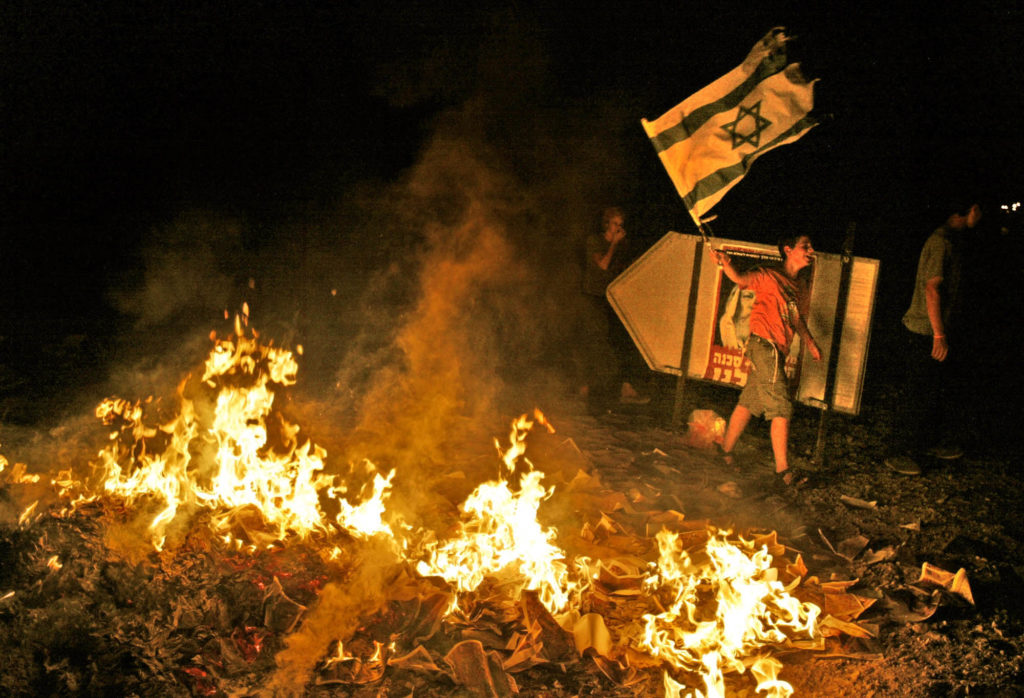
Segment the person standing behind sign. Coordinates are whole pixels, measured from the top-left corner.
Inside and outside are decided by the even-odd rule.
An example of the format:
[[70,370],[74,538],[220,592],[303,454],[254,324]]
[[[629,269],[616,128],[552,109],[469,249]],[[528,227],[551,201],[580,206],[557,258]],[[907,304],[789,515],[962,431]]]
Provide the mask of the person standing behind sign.
[[809,308],[809,285],[799,272],[813,263],[814,249],[808,236],[788,236],[779,240],[778,247],[783,260],[781,265],[773,267],[760,267],[741,272],[735,269],[728,254],[708,247],[710,253],[728,278],[740,288],[755,291],[755,299],[750,315],[750,333],[746,353],[752,364],[746,385],[728,422],[722,448],[727,463],[733,463],[732,451],[753,415],[770,420],[770,436],[777,480],[785,485],[797,484],[799,478],[789,466],[788,455],[789,422],[792,415],[792,397],[785,369],[786,359],[795,335],[799,335],[814,360],[820,360],[820,351],[809,331],[804,318]]
[[942,438],[956,431],[951,415],[957,401],[946,393],[958,387],[957,367],[961,359],[956,352],[963,344],[951,349],[950,336],[956,329],[956,317],[959,313],[961,277],[961,239],[964,231],[974,228],[983,216],[981,206],[974,202],[953,205],[954,211],[943,225],[934,231],[925,242],[919,258],[911,304],[901,320],[904,326],[905,394],[897,409],[894,438],[895,450],[885,461],[887,466],[901,474],[916,475],[922,472],[916,458],[923,454],[953,461],[963,455],[962,447]]
[[597,358],[591,368],[587,391],[592,404],[600,405],[609,401],[617,389],[619,402],[638,404],[649,402],[650,398],[639,394],[631,381],[637,380],[636,351],[632,341],[606,297],[607,286],[627,267],[630,260],[628,239],[624,223],[624,212],[616,206],[602,210],[601,231],[586,238],[583,283],[583,291],[594,307],[593,324],[601,326],[592,328],[596,343],[606,342],[610,345],[611,357]]

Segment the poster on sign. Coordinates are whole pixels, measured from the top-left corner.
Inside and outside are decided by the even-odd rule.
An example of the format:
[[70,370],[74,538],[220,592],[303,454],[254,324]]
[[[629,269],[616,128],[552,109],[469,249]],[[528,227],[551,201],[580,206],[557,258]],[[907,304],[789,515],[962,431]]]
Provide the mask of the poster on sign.
[[[744,354],[750,334],[750,316],[756,297],[754,290],[740,288],[723,273],[718,273],[711,295],[715,302],[713,316],[716,320],[712,328],[706,368],[703,378],[709,381],[742,387],[747,381],[750,361]],[[777,265],[781,260],[778,254],[773,254],[762,246],[728,244],[720,246],[721,250],[728,253],[736,270],[742,272],[761,267]],[[800,338],[795,335],[786,363],[786,372],[794,384],[798,378]]]

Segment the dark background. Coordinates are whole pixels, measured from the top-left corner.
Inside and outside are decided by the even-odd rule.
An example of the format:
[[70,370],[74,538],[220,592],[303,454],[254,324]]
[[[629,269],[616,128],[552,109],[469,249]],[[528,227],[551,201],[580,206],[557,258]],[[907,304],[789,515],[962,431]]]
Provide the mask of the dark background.
[[[307,2],[130,3],[5,3],[2,11],[2,225],[0,319],[9,387],[49,375],[34,348],[72,340],[90,343],[97,365],[117,358],[111,347],[146,315],[132,299],[148,284],[161,247],[187,250],[195,242],[220,277],[239,285],[278,264],[278,307],[288,308],[287,278],[306,286],[321,268],[308,266],[310,257],[338,254],[330,284],[345,283],[346,271],[385,266],[411,241],[388,226],[374,226],[375,195],[389,196],[432,139],[452,113],[472,114],[474,140],[524,192],[561,178],[578,177],[581,205],[564,207],[550,189],[534,199],[542,242],[559,235],[559,215],[571,236],[593,227],[592,212],[611,202],[625,206],[638,251],[670,230],[693,233],[693,227],[640,126],[739,63],[754,42],[774,25],[795,36],[788,53],[817,83],[815,111],[823,122],[797,143],[772,152],[716,207],[718,235],[769,243],[785,230],[811,234],[819,250],[838,251],[848,222],[857,222],[856,254],[883,260],[876,324],[891,326],[906,306],[912,269],[924,238],[948,215],[948,200],[967,190],[999,205],[1020,197],[1024,9],[1014,2],[977,2],[952,10],[901,8],[898,3],[808,8],[809,3],[589,3],[584,9],[529,3],[329,3]],[[990,214],[978,247],[1019,249],[1019,232],[999,233],[1009,220]],[[209,239],[194,230],[176,239],[173,222],[194,214],[223,221]],[[996,251],[993,269],[1019,280],[1018,260]],[[186,295],[205,285],[201,270],[186,285]],[[175,322],[172,308],[152,326]]]

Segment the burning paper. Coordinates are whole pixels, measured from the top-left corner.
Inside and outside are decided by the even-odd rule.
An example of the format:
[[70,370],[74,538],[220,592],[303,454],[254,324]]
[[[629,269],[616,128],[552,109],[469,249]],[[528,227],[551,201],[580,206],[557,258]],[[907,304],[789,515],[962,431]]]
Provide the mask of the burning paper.
[[[657,537],[660,553],[657,567],[645,581],[646,590],[660,600],[665,610],[645,615],[644,635],[638,644],[641,648],[679,668],[703,676],[707,696],[725,696],[724,673],[743,672],[762,658],[764,650],[787,643],[791,635],[814,637],[820,608],[797,600],[780,581],[766,546],[756,550],[753,544],[741,540],[733,544],[722,531],[710,537],[704,550],[690,552],[680,546],[678,535],[664,530]],[[788,696],[792,689],[783,682],[775,682],[777,670],[770,670],[768,664],[760,662],[759,669],[765,676],[759,683],[773,696]]]
[[[571,582],[564,554],[556,544],[557,530],[542,526],[537,519],[539,504],[553,493],[542,485],[543,473],[533,470],[528,460],[522,459],[526,471],[519,474],[518,488],[505,478],[481,484],[460,507],[464,517],[455,534],[446,541],[428,546],[425,557],[417,566],[417,571],[425,576],[439,576],[456,586],[459,591],[469,591],[478,587],[488,575],[510,580],[517,588],[537,591],[543,604],[554,614],[565,610],[576,585]],[[501,457],[509,476],[515,475],[525,448],[525,436],[534,423],[523,416],[514,423],[510,437],[511,444]]]
[[[159,548],[178,524],[209,523],[222,554],[252,561],[300,545],[317,547],[313,555],[338,576],[323,575],[299,596],[281,586],[292,572],[278,569],[262,580],[258,618],[219,640],[241,667],[274,637],[284,648],[275,656],[277,671],[264,686],[297,696],[312,682],[356,685],[380,681],[391,666],[444,675],[468,688],[502,695],[517,692],[512,674],[543,664],[564,668],[581,659],[621,686],[650,679],[654,668],[663,670],[665,695],[723,696],[728,676],[749,673],[761,694],[785,697],[791,689],[779,676],[778,648],[820,647],[824,637],[842,632],[863,637],[863,629],[850,622],[866,607],[841,588],[809,582],[802,560],[788,561],[774,534],[747,540],[675,511],[646,511],[581,471],[564,489],[574,509],[595,512],[565,534],[541,521],[540,505],[556,493],[526,456],[526,437],[535,424],[554,430],[540,412],[514,420],[506,445],[497,442],[496,478],[478,484],[459,506],[459,518],[441,538],[388,512],[395,469],[384,475],[369,460],[353,465],[346,477],[326,474],[325,451],[303,435],[278,406],[278,395],[294,383],[298,367],[292,352],[259,343],[258,334],[236,325],[236,337],[217,339],[198,379],[185,379],[172,403],[108,399],[95,412],[111,432],[96,461],[99,489],[65,471],[50,481],[64,499],[95,502],[99,494],[145,513],[154,545]],[[185,671],[205,688],[216,680],[215,673],[196,664]],[[58,574],[65,559],[53,556],[48,568]],[[22,516],[22,525],[35,525],[32,507]]]
[[367,463],[365,468],[375,473],[363,500],[353,505],[344,498],[348,487],[323,472],[326,451],[300,436],[300,427],[289,422],[275,407],[277,392],[294,383],[298,367],[291,351],[261,344],[255,332],[248,334],[236,320],[236,336],[215,341],[199,382],[186,380],[179,389],[175,413],[158,423],[150,423],[144,403],[111,398],[101,402],[95,413],[111,430],[110,443],[99,455],[102,488],[108,494],[123,497],[130,506],[144,500],[159,508],[149,525],[155,547],[162,548],[168,527],[180,514],[202,508],[214,511],[215,526],[230,541],[235,539],[232,528],[242,512],[254,511],[272,532],[265,543],[294,534],[300,537],[328,530],[328,520],[320,504],[321,494],[339,507],[336,523],[358,537],[392,533],[381,518],[391,481]]

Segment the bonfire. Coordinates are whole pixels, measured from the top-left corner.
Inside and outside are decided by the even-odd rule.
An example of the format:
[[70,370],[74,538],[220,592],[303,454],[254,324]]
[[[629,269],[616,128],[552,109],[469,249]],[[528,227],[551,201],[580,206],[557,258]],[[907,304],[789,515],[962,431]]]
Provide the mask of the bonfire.
[[[522,682],[554,681],[559,672],[582,672],[609,690],[658,692],[671,696],[723,696],[739,687],[766,696],[788,696],[793,689],[781,676],[785,653],[822,650],[831,636],[871,634],[855,620],[871,603],[848,593],[850,583],[820,583],[772,532],[735,532],[667,510],[609,510],[561,531],[543,518],[544,505],[565,496],[598,498],[606,491],[596,474],[582,470],[551,485],[544,467],[527,457],[527,437],[538,424],[549,437],[557,431],[539,409],[512,420],[507,442],[495,439],[494,478],[477,484],[444,531],[401,517],[391,498],[402,472],[364,460],[339,473],[327,467],[327,453],[287,416],[280,399],[296,382],[299,352],[265,342],[238,320],[231,336],[214,340],[204,366],[182,381],[176,396],[156,400],[112,398],[101,401],[95,415],[108,436],[87,474],[65,470],[47,481],[20,464],[0,463],[6,489],[39,497],[20,512],[17,529],[41,541],[35,554],[49,553],[37,588],[0,591],[4,602],[26,614],[105,564],[113,576],[136,574],[136,582],[111,582],[138,594],[102,611],[124,645],[139,644],[137,622],[147,626],[146,660],[133,659],[133,673],[120,687],[210,695],[304,694],[341,685],[462,686],[478,695],[512,695]],[[140,556],[125,540],[144,541],[150,552]],[[146,622],[133,615],[146,608]]]

